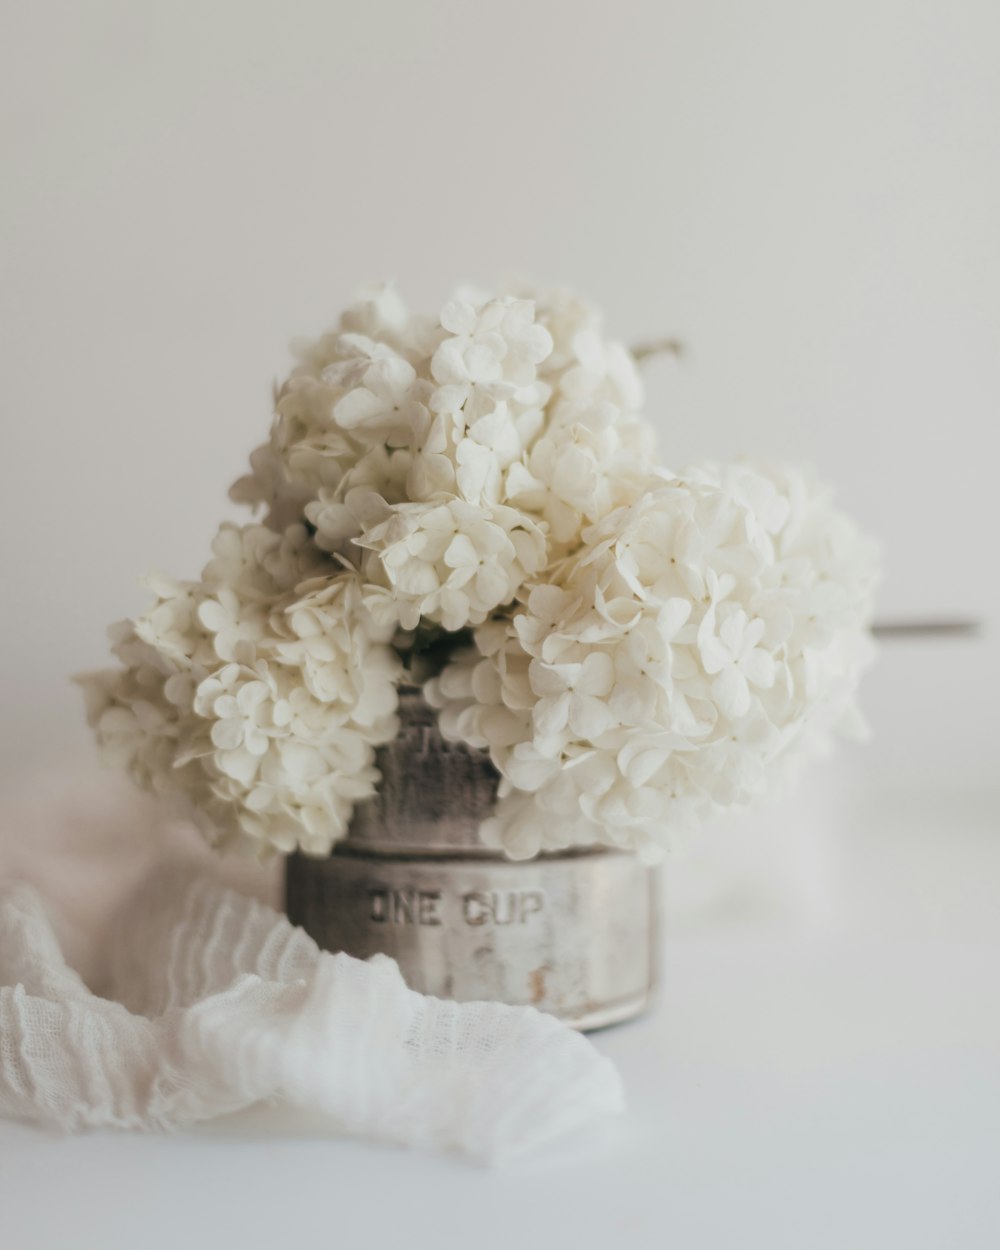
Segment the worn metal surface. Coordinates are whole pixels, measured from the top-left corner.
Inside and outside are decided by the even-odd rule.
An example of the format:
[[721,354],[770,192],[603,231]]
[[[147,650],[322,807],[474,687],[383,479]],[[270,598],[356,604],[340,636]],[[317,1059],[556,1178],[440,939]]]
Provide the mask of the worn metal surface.
[[635,1015],[647,1004],[654,977],[656,894],[652,872],[631,855],[604,850],[570,852],[517,863],[484,849],[478,842],[477,827],[494,803],[498,776],[484,754],[440,739],[434,714],[415,690],[401,693],[401,733],[378,754],[383,780],[378,797],[359,808],[347,839],[326,859],[290,856],[286,868],[287,913],[325,948],[364,958],[383,952],[396,959],[409,986],[422,992],[463,1001],[482,999],[535,1005],[580,1028],[597,1028]]
[[477,855],[489,855],[478,839],[478,827],[494,805],[499,776],[486,753],[444,740],[437,727],[437,712],[428,705],[417,690],[406,688],[400,691],[399,710],[400,728],[396,740],[377,751],[377,764],[382,776],[377,797],[356,807],[348,838],[354,847],[383,852],[443,851]]

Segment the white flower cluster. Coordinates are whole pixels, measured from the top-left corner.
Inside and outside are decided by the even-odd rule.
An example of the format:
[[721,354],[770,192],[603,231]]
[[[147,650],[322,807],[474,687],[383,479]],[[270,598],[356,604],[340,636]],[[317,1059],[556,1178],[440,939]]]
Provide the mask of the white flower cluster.
[[212,545],[215,555],[196,584],[157,577],[146,579],[156,601],[141,618],[112,628],[113,650],[123,667],[83,677],[89,717],[107,761],[125,767],[139,784],[167,797],[183,796],[186,810],[214,845],[241,844],[263,856],[271,849],[323,852],[345,832],[355,802],[375,792],[374,747],[395,737],[399,658],[389,645],[395,626],[378,601],[366,602],[365,589],[354,570],[334,570],[299,525],[279,534],[261,525],[225,526]]
[[603,843],[634,848],[651,861],[711,809],[745,803],[761,793],[775,768],[825,740],[828,729],[857,730],[860,721],[854,702],[858,674],[871,648],[868,631],[875,571],[874,550],[829,498],[792,471],[704,466],[662,482],[584,531],[582,546],[543,582],[528,588],[515,612],[477,628],[474,647],[464,650],[426,689],[446,737],[488,750],[503,779],[496,814],[482,826],[483,840],[517,858],[575,845]]
[[501,803],[482,835],[514,856],[598,841],[656,853],[666,836],[713,806],[742,802],[760,791],[774,764],[848,712],[865,646],[872,576],[870,552],[851,524],[795,474],[706,467],[675,479],[655,470],[654,442],[632,356],[603,336],[599,317],[568,293],[461,294],[433,318],[413,316],[391,288],[378,290],[343,315],[334,331],[298,349],[299,362],[278,392],[272,432],[231,494],[266,511],[263,524],[223,527],[199,582],[149,581],[157,600],[143,616],[113,633],[119,669],[85,678],[91,721],[106,754],[157,793],[181,795],[214,843],[323,853],[346,832],[354,804],[378,783],[373,750],[396,734],[397,682],[418,675],[424,648],[452,647],[449,663],[427,689],[447,736],[489,751],[502,776]]
[[271,438],[251,456],[252,474],[235,485],[234,498],[268,507],[270,524],[280,527],[304,515],[315,529],[318,546],[351,562],[368,582],[392,591],[405,630],[425,621],[452,631],[484,622],[497,609],[512,603],[521,587],[578,544],[582,528],[639,495],[648,472],[654,441],[650,425],[637,414],[643,397],[633,360],[624,347],[604,341],[598,316],[583,302],[565,293],[458,298],[447,303],[436,321],[410,316],[393,290],[387,288],[344,315],[337,331],[300,350],[300,363],[279,393]]

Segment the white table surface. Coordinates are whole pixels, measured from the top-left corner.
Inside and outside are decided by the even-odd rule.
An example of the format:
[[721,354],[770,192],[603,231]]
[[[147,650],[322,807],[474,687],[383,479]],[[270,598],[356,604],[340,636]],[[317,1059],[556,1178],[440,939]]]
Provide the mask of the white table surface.
[[669,872],[661,994],[644,1019],[594,1036],[594,1044],[619,1064],[629,1092],[629,1112],[592,1132],[496,1172],[458,1161],[330,1138],[324,1128],[264,1108],[172,1137],[102,1134],[61,1139],[18,1124],[0,1123],[0,1245],[5,1250],[304,1246],[537,1247],[548,1237],[576,1247],[638,1246],[912,1250],[993,1250],[1000,1245],[1000,790],[994,769],[995,649],[982,644],[902,644],[887,652],[868,686],[877,737],[871,746],[812,769],[791,801],[714,829]]

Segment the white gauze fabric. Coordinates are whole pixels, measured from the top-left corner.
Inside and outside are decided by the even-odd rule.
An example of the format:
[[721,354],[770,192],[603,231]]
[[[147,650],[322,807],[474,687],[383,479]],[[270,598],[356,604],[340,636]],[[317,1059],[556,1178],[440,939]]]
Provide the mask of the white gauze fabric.
[[335,1130],[406,1145],[457,1150],[484,1162],[501,1162],[624,1106],[618,1070],[583,1037],[535,1008],[437,1000],[407,989],[394,961],[380,956],[367,962],[325,952],[282,915],[219,884],[202,871],[176,867],[158,871],[136,892],[114,928],[107,997],[96,997],[66,962],[37,893],[25,884],[0,889],[0,1114],[73,1130],[89,1128],[171,1129],[272,1099],[327,1114]]

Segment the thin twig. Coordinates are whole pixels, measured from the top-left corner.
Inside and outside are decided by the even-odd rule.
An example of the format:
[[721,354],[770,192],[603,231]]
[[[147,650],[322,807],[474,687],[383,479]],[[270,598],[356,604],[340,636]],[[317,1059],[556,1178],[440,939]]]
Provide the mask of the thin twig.
[[634,345],[630,348],[631,353],[637,362],[641,364],[651,357],[668,354],[678,358],[684,354],[684,344],[679,340],[671,338],[664,338]]

